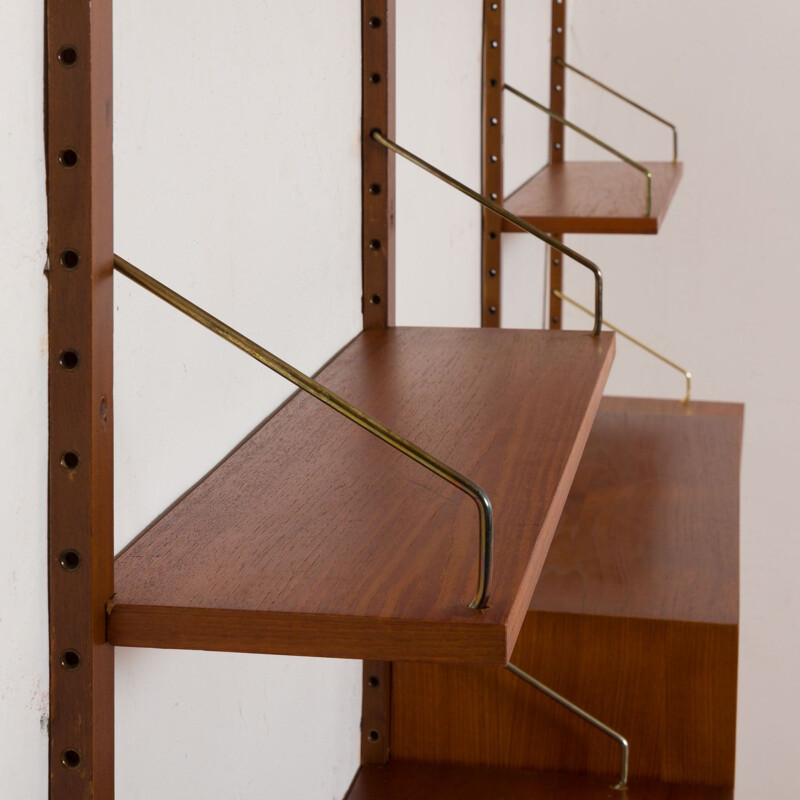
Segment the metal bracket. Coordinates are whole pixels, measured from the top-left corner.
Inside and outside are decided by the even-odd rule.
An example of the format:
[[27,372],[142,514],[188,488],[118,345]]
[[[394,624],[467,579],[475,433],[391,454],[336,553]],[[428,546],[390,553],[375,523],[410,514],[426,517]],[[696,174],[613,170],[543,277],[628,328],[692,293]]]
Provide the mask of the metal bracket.
[[616,790],[623,790],[627,789],[629,766],[629,746],[627,740],[619,733],[603,723],[578,706],[562,696],[512,663],[510,663],[505,667],[513,674],[564,707],[569,711],[600,730],[605,734],[620,744],[620,779],[612,788]]
[[[685,394],[681,402],[685,404],[689,402],[691,391],[691,383],[692,377],[691,372],[644,343],[640,340],[629,334],[607,320],[603,319],[603,325],[637,346],[681,373],[685,379]],[[553,288],[552,293],[561,300],[565,301],[574,307],[591,316],[592,314],[591,310],[559,291]]]
[[602,300],[603,290],[602,273],[597,265],[578,252],[564,245],[552,236],[538,229],[523,219],[508,211],[496,202],[481,195],[449,175],[387,138],[378,129],[371,132],[371,138],[388,149],[403,157],[482,205],[489,210],[543,241],[561,253],[568,256],[592,272],[595,280],[595,301],[593,335],[599,334],[602,327]]
[[260,362],[304,391],[462,491],[475,501],[480,516],[478,585],[470,607],[474,609],[487,609],[491,586],[493,551],[493,515],[491,503],[485,491],[473,481],[403,437],[289,364],[120,257],[114,255],[114,268],[137,284]]

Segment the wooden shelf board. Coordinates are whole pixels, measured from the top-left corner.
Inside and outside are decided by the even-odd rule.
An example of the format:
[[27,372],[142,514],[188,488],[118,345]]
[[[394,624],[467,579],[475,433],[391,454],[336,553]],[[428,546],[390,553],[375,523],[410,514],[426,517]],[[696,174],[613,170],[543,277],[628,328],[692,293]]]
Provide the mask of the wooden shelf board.
[[627,791],[621,793],[611,788],[612,779],[564,773],[412,763],[390,761],[386,766],[366,765],[362,767],[345,800],[479,800],[618,800],[623,797],[627,800],[733,800],[733,789],[729,787],[695,786],[642,780],[632,781]]
[[[652,175],[652,207],[650,216],[645,216],[645,179],[642,173],[624,162],[605,161],[591,162],[566,162],[547,165],[507,198],[504,204],[505,208],[548,233],[600,233],[657,234],[682,173],[683,165],[679,162],[645,162]],[[504,220],[503,231],[520,232],[519,228]]]
[[485,329],[393,328],[362,333],[319,373],[321,382],[483,485],[495,509],[495,586],[489,609],[480,613],[467,608],[477,581],[478,518],[475,504],[463,494],[305,394],[295,396],[116,559],[116,594],[109,605],[108,637],[111,644],[390,660],[425,660],[504,664],[512,651],[593,420],[614,353],[611,334]]
[[693,402],[685,406],[678,401],[607,397],[603,398],[531,604],[533,610],[738,625],[739,515],[739,476],[744,408],[739,404]]

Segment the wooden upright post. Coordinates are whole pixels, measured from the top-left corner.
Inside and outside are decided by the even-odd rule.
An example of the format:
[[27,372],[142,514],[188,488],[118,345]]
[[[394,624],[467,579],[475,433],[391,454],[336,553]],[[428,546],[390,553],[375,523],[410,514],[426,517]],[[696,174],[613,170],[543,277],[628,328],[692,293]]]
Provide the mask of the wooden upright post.
[[[502,204],[503,196],[503,27],[504,15],[503,0],[484,0],[483,43],[482,132],[482,194]],[[485,327],[500,327],[501,307],[501,218],[487,209],[482,209],[482,292],[481,325]]]
[[113,254],[112,109],[112,0],[48,0],[46,38],[46,144],[49,228],[49,537],[48,556],[51,664],[50,669],[50,797],[54,800],[112,800],[114,791],[113,648],[106,643],[106,605],[113,593],[112,265]]
[[394,138],[395,96],[395,0],[362,0],[362,200],[363,216],[362,235],[363,293],[362,300],[364,329],[393,327],[395,316],[394,231],[395,175],[393,154],[371,138],[372,131],[379,130],[389,138]]
[[[565,70],[556,59],[566,60],[566,0],[552,0],[551,29],[550,91],[550,108],[563,117],[565,113]],[[562,325],[562,300],[553,294],[553,290],[563,291],[563,272],[562,253],[548,246],[548,262],[549,274],[547,306],[549,310],[548,317],[548,324],[551,329],[560,329]],[[550,122],[550,132],[549,153],[550,163],[562,163],[564,159],[564,125],[551,117]],[[559,242],[563,242],[563,234],[552,234]]]

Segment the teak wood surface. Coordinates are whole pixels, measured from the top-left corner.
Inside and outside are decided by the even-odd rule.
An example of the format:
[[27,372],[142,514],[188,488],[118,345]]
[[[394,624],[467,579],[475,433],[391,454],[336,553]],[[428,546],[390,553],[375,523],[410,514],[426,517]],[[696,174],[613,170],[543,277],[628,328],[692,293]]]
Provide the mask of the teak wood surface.
[[[650,216],[645,216],[645,177],[640,171],[623,162],[601,161],[550,163],[505,199],[505,208],[535,226],[551,233],[599,233],[654,234],[658,231],[681,176],[683,165],[679,162],[642,162],[652,172],[652,207]],[[503,231],[519,232],[519,228],[504,221]]]
[[597,777],[518,770],[509,770],[475,767],[458,767],[394,761],[385,766],[363,766],[345,800],[460,800],[732,800],[734,794],[730,788],[695,786],[649,781],[643,781],[623,792],[612,789],[608,782]]
[[490,608],[482,613],[467,608],[477,582],[478,520],[476,507],[467,496],[304,394],[295,396],[116,560],[116,595],[110,609],[108,636],[114,644],[395,660],[412,659],[505,664],[516,639],[590,429],[613,357],[614,339],[608,334],[487,329],[395,328],[363,332],[322,371],[318,380],[484,486],[495,507],[495,573]]
[[[732,787],[734,776],[738,631],[738,506],[742,413],[740,405],[604,397],[512,659],[514,663],[625,735],[631,744],[631,788],[644,779]],[[398,760],[581,772],[612,777],[619,764],[618,745],[504,670],[427,664],[395,664],[392,675],[392,754]]]
[[112,363],[113,322],[112,29],[111,0],[48,0],[46,7],[46,137],[48,230],[49,420],[48,552],[50,668],[49,707],[49,796],[55,800],[112,800],[114,789],[114,650],[106,642],[106,604],[113,593],[113,466]]
[[672,401],[607,397],[603,398],[530,607],[536,610],[660,619],[738,624],[739,538],[739,478],[744,408],[738,404]]

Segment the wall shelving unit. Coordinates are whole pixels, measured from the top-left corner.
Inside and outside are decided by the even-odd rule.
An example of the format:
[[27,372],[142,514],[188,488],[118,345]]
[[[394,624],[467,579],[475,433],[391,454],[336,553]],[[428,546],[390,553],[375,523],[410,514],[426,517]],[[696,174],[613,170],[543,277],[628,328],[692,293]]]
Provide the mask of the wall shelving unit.
[[[482,114],[482,191],[487,197],[502,198],[506,209],[561,241],[567,233],[652,234],[659,231],[682,174],[683,166],[677,159],[677,132],[673,125],[635,103],[636,107],[673,128],[674,156],[672,161],[625,162],[620,160],[569,161],[565,153],[565,127],[571,124],[565,119],[567,58],[567,0],[552,0],[549,64],[550,72],[550,97],[548,106],[541,105],[506,83],[503,66],[504,40],[504,1],[484,3]],[[507,196],[503,190],[503,118],[504,98],[508,90],[551,114],[547,164]],[[499,326],[501,322],[501,233],[520,231],[518,227],[485,211],[483,217],[482,274],[483,295],[482,322],[483,326]],[[560,253],[551,248],[548,256],[550,289],[563,290],[563,260]],[[549,298],[549,328],[560,329],[562,317],[562,301],[552,294]],[[621,158],[627,157],[595,138],[596,142]]]
[[[628,723],[630,683],[656,684],[652,675],[630,655],[643,641],[628,630],[634,616],[660,642],[664,625],[675,647],[684,646],[683,627],[705,631],[688,654],[726,675],[718,699],[697,695],[709,720],[709,741],[681,729],[680,745],[714,767],[705,772],[690,758],[661,759],[658,741],[652,759],[632,762],[630,798],[725,798],[733,758],[719,725],[730,733],[731,691],[735,700],[735,562],[720,565],[707,555],[733,546],[739,519],[729,498],[737,493],[741,408],[600,399],[615,351],[612,333],[394,327],[394,155],[372,133],[394,136],[394,0],[362,0],[363,74],[363,255],[364,331],[311,380],[250,343],[243,348],[303,388],[115,559],[113,553],[112,279],[115,268],[159,294],[158,284],[113,254],[111,114],[111,0],[48,0],[46,32],[50,322],[49,562],[51,665],[50,796],[113,800],[113,646],[118,645],[358,658],[364,660],[362,764],[348,798],[606,797],[616,754],[610,742],[586,749],[586,736],[502,668],[511,659],[580,696],[587,684],[595,688],[587,701],[621,727]],[[448,470],[421,466],[408,456],[415,447],[430,452],[490,496],[494,508],[493,528],[463,493],[441,482]],[[690,579],[705,589],[716,579],[727,604],[702,619],[684,619],[678,588]],[[634,584],[647,578],[641,564],[652,566],[675,602],[653,609],[655,590],[642,599]],[[566,608],[574,571],[609,608]],[[706,670],[668,680],[680,702],[706,684]],[[662,544],[673,523],[682,531],[672,573],[661,570]],[[663,526],[624,525],[617,517],[633,493],[643,516]],[[609,586],[602,553],[631,567],[624,586]],[[671,730],[680,708],[635,696]],[[727,501],[709,512],[717,528],[693,527],[696,509],[710,507],[704,492]],[[487,609],[470,607],[480,576],[494,575]],[[371,436],[370,414],[412,441]],[[221,333],[221,324],[180,298],[172,304]],[[486,3],[487,37],[502,21],[502,3]],[[335,391],[356,406],[342,417],[319,403],[336,406]],[[720,464],[705,464],[710,447]],[[598,656],[613,641],[612,658]],[[675,795],[671,784],[692,786]],[[643,475],[650,493],[637,491]]]

